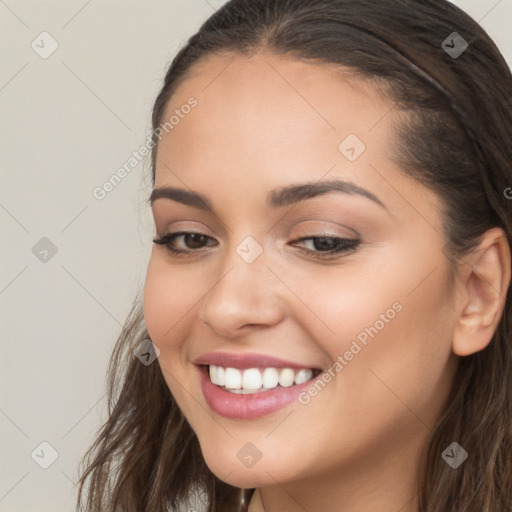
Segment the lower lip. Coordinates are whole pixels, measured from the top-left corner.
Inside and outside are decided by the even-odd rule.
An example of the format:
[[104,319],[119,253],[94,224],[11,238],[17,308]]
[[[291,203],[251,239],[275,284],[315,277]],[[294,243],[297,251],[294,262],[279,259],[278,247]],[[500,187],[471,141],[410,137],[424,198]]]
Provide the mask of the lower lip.
[[287,387],[278,387],[264,392],[260,392],[252,394],[240,394],[232,393],[212,383],[207,373],[208,370],[206,366],[198,366],[201,382],[201,387],[205,398],[210,407],[217,413],[222,416],[230,418],[245,419],[253,419],[270,414],[285,407],[297,399],[298,395],[306,389],[311,386],[316,379],[314,378],[304,383]]

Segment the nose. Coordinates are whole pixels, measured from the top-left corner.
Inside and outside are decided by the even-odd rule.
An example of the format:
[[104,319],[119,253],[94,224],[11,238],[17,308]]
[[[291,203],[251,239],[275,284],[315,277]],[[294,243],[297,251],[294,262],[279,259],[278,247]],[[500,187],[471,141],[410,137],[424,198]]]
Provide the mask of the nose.
[[267,266],[268,261],[265,255],[265,251],[252,263],[245,262],[233,249],[230,255],[224,259],[219,271],[202,301],[199,312],[200,319],[221,337],[235,337],[240,335],[243,330],[252,327],[268,327],[278,324],[283,318],[285,314],[285,287],[276,276],[277,272]]

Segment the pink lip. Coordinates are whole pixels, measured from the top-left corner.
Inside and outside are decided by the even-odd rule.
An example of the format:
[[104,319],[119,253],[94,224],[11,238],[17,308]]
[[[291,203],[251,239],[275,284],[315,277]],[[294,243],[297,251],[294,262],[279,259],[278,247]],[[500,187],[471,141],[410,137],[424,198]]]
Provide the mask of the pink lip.
[[302,369],[315,368],[306,364],[302,364],[284,360],[268,355],[253,353],[245,353],[209,352],[199,357],[193,362],[197,365],[211,365],[236,368],[238,369],[259,368],[269,367],[278,368],[287,368]]
[[[274,412],[285,407],[297,399],[298,395],[312,385],[316,379],[314,378],[302,384],[288,387],[279,387],[263,392],[245,395],[232,393],[212,383],[207,373],[208,369],[207,366],[197,366],[200,376],[201,388],[206,401],[213,411],[222,416],[230,418],[243,419],[254,419]],[[247,367],[257,367],[258,365],[248,365]]]

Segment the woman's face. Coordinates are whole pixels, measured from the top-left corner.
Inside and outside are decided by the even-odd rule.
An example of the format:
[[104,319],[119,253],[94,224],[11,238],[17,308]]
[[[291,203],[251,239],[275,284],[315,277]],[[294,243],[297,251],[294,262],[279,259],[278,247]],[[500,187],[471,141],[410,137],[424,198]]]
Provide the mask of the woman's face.
[[[157,236],[185,231],[200,235],[177,236],[167,245],[187,252],[174,255],[167,246],[155,244],[147,273],[144,302],[145,321],[152,341],[160,350],[159,363],[167,384],[199,440],[207,464],[219,478],[237,487],[254,487],[319,478],[377,474],[382,464],[413,476],[418,458],[450,388],[457,360],[450,349],[455,318],[438,199],[431,191],[401,173],[391,159],[395,145],[393,121],[397,110],[370,82],[340,78],[327,68],[261,52],[252,58],[245,56],[208,58],[194,68],[194,73],[182,83],[166,108],[164,122],[175,116],[158,146],[155,189],[183,189],[182,194],[157,193],[152,203]],[[218,370],[234,389],[241,378],[247,388],[284,383],[264,392],[236,393],[209,382],[207,363],[236,370]],[[306,384],[288,386],[295,377],[311,378],[310,370],[320,370]],[[193,194],[201,195],[206,202],[189,200]]]

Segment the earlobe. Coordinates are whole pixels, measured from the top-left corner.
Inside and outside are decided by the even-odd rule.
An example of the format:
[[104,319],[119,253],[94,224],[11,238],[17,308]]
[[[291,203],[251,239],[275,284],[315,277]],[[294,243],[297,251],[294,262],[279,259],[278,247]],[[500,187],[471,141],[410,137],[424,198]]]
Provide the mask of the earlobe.
[[454,353],[460,356],[466,356],[484,349],[490,342],[495,332],[503,313],[508,288],[510,284],[511,274],[511,253],[504,230],[498,228],[492,228],[483,235],[480,244],[469,257],[461,270],[463,292],[460,297],[465,301],[461,305],[460,312],[454,332],[452,347]]

